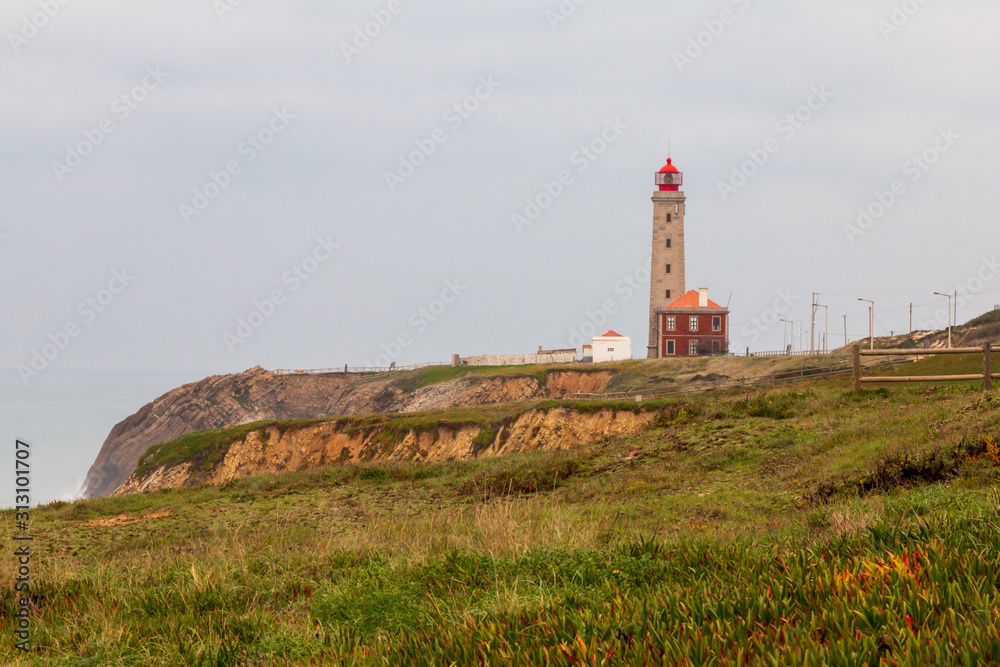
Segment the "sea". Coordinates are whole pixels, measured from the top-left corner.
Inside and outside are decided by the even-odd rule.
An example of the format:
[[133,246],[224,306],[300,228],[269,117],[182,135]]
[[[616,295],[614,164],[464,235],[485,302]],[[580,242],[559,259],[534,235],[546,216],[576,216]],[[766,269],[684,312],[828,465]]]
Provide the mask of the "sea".
[[0,468],[8,471],[0,475],[0,509],[15,506],[17,440],[27,443],[30,454],[30,497],[32,506],[60,500],[69,501],[78,498],[83,482],[103,443],[113,427],[151,401],[175,387],[202,379],[209,373],[193,372],[123,372],[61,371],[50,370],[33,379],[27,387],[16,371],[0,371]]

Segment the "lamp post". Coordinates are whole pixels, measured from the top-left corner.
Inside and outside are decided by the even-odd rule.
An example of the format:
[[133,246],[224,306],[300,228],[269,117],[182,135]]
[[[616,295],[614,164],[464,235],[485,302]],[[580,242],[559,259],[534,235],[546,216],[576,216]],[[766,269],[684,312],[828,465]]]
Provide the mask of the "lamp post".
[[949,320],[948,327],[948,347],[951,348],[952,346],[952,295],[936,292],[933,293],[936,295],[943,296],[948,298],[949,302],[948,311]]
[[874,318],[874,308],[875,302],[871,300],[859,298],[858,301],[866,302],[870,304],[869,310],[870,312],[870,349],[874,351],[874,338],[873,334]]
[[783,330],[783,345],[787,354],[790,346],[794,351],[794,325],[793,321],[783,318],[779,321],[791,325],[791,334],[789,338],[791,345],[785,342],[785,338],[784,337],[785,333],[784,329],[788,329],[786,326]]
[[829,317],[828,306],[824,305],[817,304],[815,308],[823,308],[825,312],[825,331],[823,343],[823,353],[828,355],[829,351],[828,345],[829,325]]

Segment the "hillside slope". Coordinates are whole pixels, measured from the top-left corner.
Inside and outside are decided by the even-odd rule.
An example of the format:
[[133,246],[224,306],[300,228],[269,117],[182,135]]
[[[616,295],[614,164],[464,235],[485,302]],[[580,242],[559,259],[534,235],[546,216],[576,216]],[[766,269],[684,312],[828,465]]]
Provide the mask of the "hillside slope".
[[131,475],[143,454],[151,448],[191,433],[272,420],[288,420],[372,414],[410,413],[460,407],[565,398],[577,393],[640,392],[688,386],[703,380],[750,379],[768,377],[782,372],[821,368],[847,362],[846,349],[825,357],[709,358],[619,362],[610,364],[567,364],[547,366],[457,368],[435,367],[414,371],[374,374],[277,375],[258,367],[236,375],[215,376],[172,390],[114,427],[86,477],[84,497],[97,497],[109,495]]
[[[345,665],[544,664],[895,665],[903,666],[1000,664],[1000,534],[996,526],[1000,472],[1000,398],[971,383],[946,387],[898,386],[855,394],[845,377],[778,390],[691,395],[660,406],[666,414],[639,431],[560,451],[534,451],[435,464],[398,461],[323,466],[187,488],[33,507],[31,577],[32,652],[22,655],[9,641],[0,645],[0,665],[77,665]],[[0,555],[0,632],[14,637],[18,559],[12,547]],[[445,421],[436,414],[352,419],[358,430],[404,418],[414,425]],[[478,407],[450,419],[502,421],[508,408]],[[0,514],[9,531],[16,531],[14,509]],[[619,413],[633,414],[635,400],[618,404]],[[307,424],[285,424],[288,434]]]
[[[312,375],[276,375],[257,366],[241,374],[215,376],[171,390],[115,426],[105,441],[87,476],[83,491],[85,498],[109,495],[133,472],[140,458],[152,446],[171,441],[190,433],[269,420],[307,419],[334,416],[406,412],[437,409],[463,405],[480,405],[564,396],[573,392],[601,392],[612,378],[608,371],[595,370],[590,372],[556,371],[535,376],[508,371],[509,375],[458,377],[419,388],[420,373],[396,373],[371,376],[340,374]],[[453,369],[430,369],[439,373]]]
[[396,462],[426,463],[473,460],[530,451],[562,450],[615,436],[634,435],[656,420],[665,408],[662,402],[647,404],[576,405],[571,403],[507,406],[471,416],[468,411],[422,413],[416,417],[345,418],[297,423],[278,422],[207,433],[199,433],[150,449],[126,482],[113,493],[117,495],[226,483],[245,477],[347,463]]

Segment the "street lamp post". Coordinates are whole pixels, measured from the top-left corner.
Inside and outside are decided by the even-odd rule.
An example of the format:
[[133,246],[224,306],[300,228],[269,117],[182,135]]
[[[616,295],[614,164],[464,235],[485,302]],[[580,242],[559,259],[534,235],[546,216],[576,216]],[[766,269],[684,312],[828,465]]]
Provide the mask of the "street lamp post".
[[783,330],[783,344],[785,348],[785,352],[788,353],[790,346],[794,352],[794,324],[792,320],[782,318],[780,321],[787,324],[791,324],[791,333],[789,337],[789,342],[791,343],[786,343],[784,337],[786,326]]
[[829,351],[828,345],[829,325],[829,315],[828,306],[824,305],[817,304],[815,308],[823,308],[825,312],[825,331],[823,343],[823,353],[828,355]]
[[870,304],[869,310],[870,312],[870,349],[874,351],[874,338],[873,334],[874,318],[874,308],[875,302],[871,300],[859,298],[858,301],[866,302]]
[[948,311],[949,320],[948,327],[948,347],[951,348],[952,344],[952,295],[938,292],[934,292],[935,295],[943,296],[948,298],[949,302]]

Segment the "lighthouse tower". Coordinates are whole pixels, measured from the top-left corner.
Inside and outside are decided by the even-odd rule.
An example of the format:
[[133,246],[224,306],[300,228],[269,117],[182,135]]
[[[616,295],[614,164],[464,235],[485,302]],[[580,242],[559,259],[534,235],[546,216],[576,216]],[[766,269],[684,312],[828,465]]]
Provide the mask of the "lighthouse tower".
[[659,358],[660,337],[658,313],[663,311],[673,302],[685,294],[685,263],[684,242],[685,194],[679,189],[683,184],[683,175],[668,157],[667,164],[654,176],[657,189],[651,198],[654,206],[653,219],[651,280],[648,358]]

